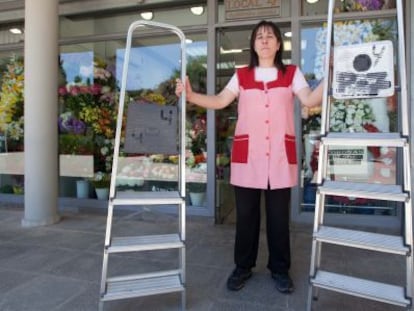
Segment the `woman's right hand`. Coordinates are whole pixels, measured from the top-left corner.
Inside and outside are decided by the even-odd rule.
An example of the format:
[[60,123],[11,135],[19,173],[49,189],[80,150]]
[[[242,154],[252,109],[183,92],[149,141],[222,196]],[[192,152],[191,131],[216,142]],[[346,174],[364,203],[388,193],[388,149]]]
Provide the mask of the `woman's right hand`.
[[179,98],[184,90],[185,88],[187,100],[191,97],[193,91],[188,77],[187,75],[185,83],[182,82],[181,79],[177,78],[176,80],[176,84],[175,93],[177,96]]

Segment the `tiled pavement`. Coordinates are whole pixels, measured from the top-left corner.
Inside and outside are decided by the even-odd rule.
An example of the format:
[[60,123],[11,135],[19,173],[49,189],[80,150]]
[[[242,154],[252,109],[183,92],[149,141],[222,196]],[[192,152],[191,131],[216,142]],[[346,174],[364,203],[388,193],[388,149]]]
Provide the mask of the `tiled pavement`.
[[[80,212],[75,208],[61,211],[62,219],[58,224],[34,228],[22,228],[20,224],[24,210],[18,205],[2,204],[0,208],[0,311],[89,311],[98,309],[98,303],[106,214],[102,211],[89,210]],[[275,311],[305,311],[311,244],[311,226],[292,225],[292,264],[291,275],[297,288],[292,295],[284,295],[277,292],[266,268],[266,245],[265,234],[261,235],[260,255],[252,278],[240,292],[231,292],[226,289],[226,280],[233,267],[233,250],[234,224],[214,225],[211,218],[187,217],[187,310],[225,311],[246,310]],[[403,284],[405,275],[403,258],[334,246],[324,245],[322,265],[328,270],[364,276],[397,284]],[[176,232],[177,216],[155,213],[143,210],[133,212],[129,210],[116,213],[113,227],[114,235],[133,235]],[[155,271],[160,268],[171,268],[177,266],[176,251],[160,251],[119,255],[110,255],[109,272],[113,275]],[[403,308],[327,291],[320,291],[319,300],[314,305],[314,311],[363,311],[397,311]],[[133,311],[137,310],[164,311],[180,310],[180,294],[167,294],[109,302],[104,305],[104,311]]]

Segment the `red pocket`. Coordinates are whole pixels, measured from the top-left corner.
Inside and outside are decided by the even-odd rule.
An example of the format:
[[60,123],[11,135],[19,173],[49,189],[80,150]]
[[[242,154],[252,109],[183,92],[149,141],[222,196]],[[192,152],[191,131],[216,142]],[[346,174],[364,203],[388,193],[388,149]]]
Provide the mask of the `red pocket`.
[[246,133],[245,135],[240,135],[234,136],[233,143],[231,158],[232,163],[247,163],[248,157],[248,153],[249,137]]
[[285,145],[286,153],[289,165],[290,164],[297,164],[296,145],[295,138],[296,137],[291,135],[285,134]]

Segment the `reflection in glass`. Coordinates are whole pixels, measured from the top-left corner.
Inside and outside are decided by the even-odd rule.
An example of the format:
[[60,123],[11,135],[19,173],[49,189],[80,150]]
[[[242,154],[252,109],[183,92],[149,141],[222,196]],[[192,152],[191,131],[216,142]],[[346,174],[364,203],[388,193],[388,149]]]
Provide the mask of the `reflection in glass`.
[[[334,8],[335,13],[350,12],[375,11],[382,10],[395,9],[395,0],[336,0]],[[302,0],[302,15],[306,16],[315,15],[324,15],[328,13],[329,0]]]
[[[396,148],[378,147],[343,147],[339,146],[328,148],[328,174],[332,180],[338,180],[360,182],[395,184],[397,180],[396,169]],[[396,132],[398,127],[396,120],[397,109],[396,96],[385,98],[332,100],[329,119],[331,132]],[[303,189],[303,196],[302,211],[313,211],[315,202],[316,180],[316,174],[318,167],[319,145],[318,134],[320,130],[320,109],[302,109],[303,153],[302,179]],[[396,26],[394,20],[357,20],[355,21],[338,22],[334,24],[334,45],[338,46],[383,40],[390,40],[394,42],[395,50]],[[302,67],[311,86],[318,83],[324,75],[326,27],[315,27],[302,28]],[[327,207],[329,212],[391,215],[395,215],[395,205],[388,202],[347,197],[327,197]],[[398,51],[394,51],[395,56]]]
[[[118,110],[118,103],[125,49],[123,40],[65,46],[61,48],[59,101],[60,107],[59,137],[61,152],[79,155],[90,154],[93,158],[92,177],[88,178],[89,184],[95,186],[107,184],[111,173],[115,128]],[[176,107],[178,100],[174,93],[175,81],[181,67],[181,49],[177,39],[169,35],[155,38],[134,39],[128,72],[125,113],[129,103],[156,105],[160,107]],[[169,191],[177,189],[178,166],[179,158],[177,154],[141,153],[130,154],[121,153],[116,183],[118,190],[133,191]],[[205,110],[195,110],[191,107],[187,114],[189,127],[197,127],[196,144],[190,141],[188,146],[187,173],[187,181],[206,184],[206,173],[205,114]],[[206,70],[206,43],[202,34],[194,34],[188,37],[194,42],[187,45],[188,63],[187,73],[194,84],[194,89],[205,92]],[[63,196],[76,196],[76,179],[64,180]],[[198,153],[190,156],[191,151],[197,149]],[[126,114],[123,121],[123,128],[126,124]],[[121,151],[125,141],[121,139]],[[205,206],[204,200],[199,206]],[[160,51],[167,51],[162,56]]]
[[[179,43],[173,43],[170,37],[165,37],[165,41],[157,39],[156,43],[149,40],[135,40],[131,51],[127,79],[126,109],[127,115],[125,137],[125,148],[120,159],[119,172],[117,179],[117,186],[120,191],[171,191],[177,190],[179,173],[178,169],[179,157],[177,151],[163,152],[166,142],[162,142],[161,135],[154,134],[165,132],[169,115],[163,114],[166,108],[177,109],[178,99],[174,93],[175,87],[175,79],[180,76],[181,62],[181,51]],[[188,106],[185,137],[186,149],[186,174],[187,188],[190,198],[190,192],[204,193],[207,179],[206,148],[206,110]],[[194,41],[187,44],[187,74],[195,91],[206,93],[206,41]],[[146,107],[154,111],[156,105],[161,112],[161,119],[167,122],[156,121],[159,113],[152,114],[145,113],[145,118],[137,117],[130,119],[130,108],[137,106],[142,108]],[[126,150],[127,142],[132,139],[144,139],[148,150],[158,150],[160,151],[147,152],[139,148],[134,151]],[[117,81],[121,79],[124,60],[124,49],[117,49],[116,54],[116,71]],[[195,207],[203,207],[206,203],[201,193],[199,201],[195,200],[196,195],[192,195],[193,199],[186,203]],[[141,120],[142,129],[132,124],[130,127],[129,122],[135,122]],[[168,143],[176,146],[177,138],[169,138]],[[178,131],[166,132],[170,136],[176,136]],[[135,131],[131,136],[131,129]]]

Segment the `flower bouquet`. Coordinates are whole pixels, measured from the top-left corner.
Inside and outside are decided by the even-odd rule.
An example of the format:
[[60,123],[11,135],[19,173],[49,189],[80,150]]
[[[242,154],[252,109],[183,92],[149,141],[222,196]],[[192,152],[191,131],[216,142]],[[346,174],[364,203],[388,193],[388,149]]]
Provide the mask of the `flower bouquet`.
[[389,1],[381,0],[342,0],[340,8],[337,8],[336,12],[342,12],[363,11],[380,10],[384,8],[388,8],[390,6]]
[[95,189],[104,188],[109,188],[110,184],[110,174],[99,171],[94,174],[94,176],[90,179],[90,183],[94,186]]
[[7,64],[6,71],[2,73],[2,80],[0,94],[1,92],[0,101],[0,133],[4,133],[7,138],[7,143],[8,151],[19,151],[23,148],[24,128],[24,67],[22,58],[16,56],[12,56],[9,63]]
[[375,117],[373,111],[371,107],[366,101],[359,99],[352,99],[348,100],[337,100],[332,104],[330,116],[330,124],[332,132],[365,132],[364,125],[375,121]]

